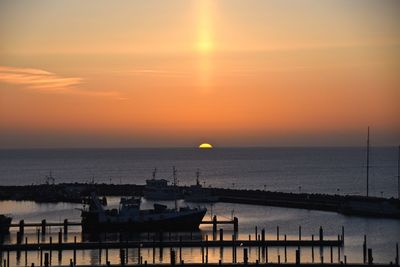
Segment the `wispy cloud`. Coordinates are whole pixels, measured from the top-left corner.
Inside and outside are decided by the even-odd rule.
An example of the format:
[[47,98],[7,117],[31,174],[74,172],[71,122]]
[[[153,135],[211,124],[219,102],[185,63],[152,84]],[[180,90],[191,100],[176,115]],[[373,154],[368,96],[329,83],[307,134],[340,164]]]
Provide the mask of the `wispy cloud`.
[[0,82],[22,85],[25,85],[26,87],[40,91],[57,93],[74,94],[90,96],[112,97],[118,100],[126,100],[126,98],[122,97],[118,91],[99,91],[85,90],[77,86],[83,83],[84,79],[79,77],[65,77],[45,70],[32,68],[21,68],[4,66],[0,66]]
[[63,77],[54,73],[39,69],[29,68],[18,68],[14,67],[0,66],[0,82],[5,82],[15,84],[20,84],[25,85],[31,88],[37,89],[50,90],[64,90],[72,87],[82,83],[83,79],[76,77]]

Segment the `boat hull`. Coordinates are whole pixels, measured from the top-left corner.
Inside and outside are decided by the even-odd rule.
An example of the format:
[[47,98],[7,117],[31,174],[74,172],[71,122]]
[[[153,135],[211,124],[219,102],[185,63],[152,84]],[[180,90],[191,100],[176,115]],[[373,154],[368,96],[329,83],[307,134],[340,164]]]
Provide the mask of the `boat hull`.
[[199,210],[199,211],[186,215],[182,216],[178,216],[173,218],[168,218],[160,220],[127,221],[120,222],[116,221],[100,222],[96,218],[92,218],[91,219],[89,215],[82,219],[82,231],[87,233],[102,232],[162,232],[185,231],[195,231],[199,229],[199,226],[207,210]]

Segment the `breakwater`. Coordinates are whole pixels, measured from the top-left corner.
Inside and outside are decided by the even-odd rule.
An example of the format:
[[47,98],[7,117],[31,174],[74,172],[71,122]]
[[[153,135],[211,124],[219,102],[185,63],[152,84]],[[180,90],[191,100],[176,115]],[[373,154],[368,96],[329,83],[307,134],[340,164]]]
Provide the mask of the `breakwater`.
[[[202,188],[205,194],[210,194],[218,197],[220,202],[260,205],[329,211],[355,216],[367,216],[383,218],[400,218],[400,200],[392,198],[369,197],[350,195],[335,195],[303,193],[289,193],[258,190],[232,189],[218,188]],[[81,203],[91,192],[95,192],[99,195],[112,196],[143,196],[144,185],[123,184],[65,183],[63,184],[53,184],[17,186],[0,186],[0,200],[29,200],[39,202],[66,202]],[[190,191],[188,187],[182,186],[178,188],[183,192]]]

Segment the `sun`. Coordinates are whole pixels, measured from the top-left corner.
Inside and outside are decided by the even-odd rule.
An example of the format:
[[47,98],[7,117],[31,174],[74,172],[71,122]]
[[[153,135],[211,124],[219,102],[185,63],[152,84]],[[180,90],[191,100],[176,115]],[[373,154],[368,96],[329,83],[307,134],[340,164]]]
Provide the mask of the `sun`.
[[207,143],[203,143],[199,145],[199,148],[202,149],[210,149],[214,147],[210,144],[208,143]]

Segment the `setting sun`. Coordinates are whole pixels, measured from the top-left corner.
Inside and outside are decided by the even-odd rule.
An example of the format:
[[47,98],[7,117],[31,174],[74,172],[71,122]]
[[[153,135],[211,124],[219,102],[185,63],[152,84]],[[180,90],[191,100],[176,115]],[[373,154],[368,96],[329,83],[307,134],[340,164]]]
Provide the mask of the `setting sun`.
[[214,147],[210,144],[208,143],[207,143],[203,143],[199,145],[199,148],[204,149],[210,149]]

